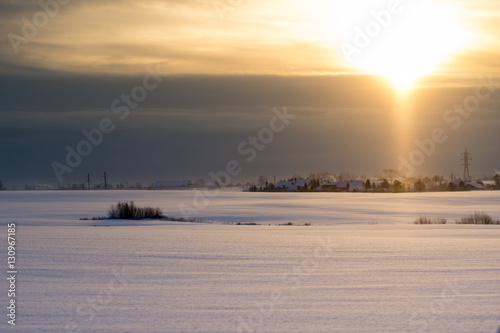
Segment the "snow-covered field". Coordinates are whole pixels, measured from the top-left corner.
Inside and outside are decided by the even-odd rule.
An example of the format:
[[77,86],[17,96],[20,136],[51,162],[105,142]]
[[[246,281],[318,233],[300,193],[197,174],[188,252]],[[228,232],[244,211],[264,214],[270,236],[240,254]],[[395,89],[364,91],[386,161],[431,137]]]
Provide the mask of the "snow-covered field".
[[[16,220],[18,273],[17,290],[17,326],[7,325],[7,280],[1,279],[0,286],[4,322],[0,323],[0,331],[37,332],[455,332],[497,332],[500,326],[500,226],[467,226],[454,224],[454,219],[480,209],[500,220],[500,192],[398,194],[304,193],[246,193],[224,190],[216,197],[201,201],[192,191],[122,191],[90,192],[0,192],[0,253],[4,253],[3,270],[7,272],[6,224]],[[205,224],[152,221],[142,222],[79,221],[81,217],[104,215],[111,204],[131,199],[139,205],[159,206],[166,214],[180,217],[179,204],[200,210],[194,217],[222,223]],[[448,224],[424,226],[410,224],[419,214],[448,218]],[[260,222],[257,226],[231,225],[226,222]],[[289,221],[295,224],[312,223],[312,226],[277,226]]]
[[447,218],[452,222],[466,214],[470,214],[482,210],[500,220],[500,191],[470,192],[384,194],[380,193],[249,193],[232,189],[221,191],[214,197],[212,191],[115,191],[94,191],[0,192],[0,218],[4,221],[16,220],[24,226],[54,225],[61,226],[90,225],[78,220],[82,217],[104,216],[111,205],[121,201],[133,201],[140,206],[146,205],[161,208],[166,215],[183,218],[184,212],[191,213],[186,216],[203,220],[221,222],[255,222],[265,224],[274,224],[288,222],[298,224],[311,223],[315,225],[357,224],[376,223],[411,223],[420,215]]

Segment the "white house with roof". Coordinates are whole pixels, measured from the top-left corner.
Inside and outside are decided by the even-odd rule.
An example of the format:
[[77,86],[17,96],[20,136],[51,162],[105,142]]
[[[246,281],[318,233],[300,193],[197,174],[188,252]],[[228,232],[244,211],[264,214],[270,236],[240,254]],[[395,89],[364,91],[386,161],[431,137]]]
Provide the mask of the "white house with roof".
[[484,190],[485,188],[486,187],[473,181],[456,180],[453,182],[456,187],[457,187],[463,182],[467,189],[474,190]]
[[481,185],[481,184],[471,181],[470,181],[466,183],[466,186],[470,186],[473,190],[474,189],[480,190],[485,189],[485,186]]

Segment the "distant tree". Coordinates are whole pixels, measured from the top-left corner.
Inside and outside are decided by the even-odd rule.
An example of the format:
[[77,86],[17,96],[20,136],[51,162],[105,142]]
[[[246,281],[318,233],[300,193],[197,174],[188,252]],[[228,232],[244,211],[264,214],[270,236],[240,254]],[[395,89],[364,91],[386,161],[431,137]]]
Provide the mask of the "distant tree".
[[414,187],[415,191],[420,192],[424,191],[426,188],[426,187],[425,183],[421,180],[418,180],[414,183]]
[[385,179],[382,180],[381,187],[384,189],[389,189],[390,185],[387,179],[383,178]]
[[440,191],[447,191],[447,185],[449,185],[445,182],[440,182],[437,188]]
[[0,191],[5,191],[6,189],[3,184],[1,180],[0,181]]
[[456,186],[455,186],[454,182],[449,182],[447,187],[447,191],[454,191],[456,190]]
[[364,186],[366,190],[367,190],[371,189],[371,185],[372,186],[370,181],[368,178],[367,181],[366,181]]
[[461,182],[458,185],[458,191],[466,191],[467,189],[465,183],[463,181],[459,181]]
[[262,186],[266,184],[266,177],[262,175],[260,176],[259,177],[257,183],[258,186]]
[[325,172],[321,172],[317,173],[317,177],[319,181],[319,182],[323,183],[324,182],[328,182],[335,181],[337,180],[335,176],[331,173],[326,171]]
[[336,177],[338,182],[339,180],[340,182],[350,180],[359,178],[358,176],[352,173],[348,172],[342,172]]
[[495,183],[497,188],[500,188],[500,179],[499,175],[497,175],[494,177]]
[[347,182],[346,188],[346,192],[349,192],[350,188],[350,184],[348,183]]
[[396,192],[401,192],[403,190],[402,185],[402,184],[399,180],[395,180],[393,184],[393,191]]
[[384,176],[385,178],[394,179],[398,174],[398,170],[394,169],[385,169],[383,170]]
[[439,183],[443,181],[445,179],[442,176],[436,175],[434,177],[433,175],[432,181],[435,183]]

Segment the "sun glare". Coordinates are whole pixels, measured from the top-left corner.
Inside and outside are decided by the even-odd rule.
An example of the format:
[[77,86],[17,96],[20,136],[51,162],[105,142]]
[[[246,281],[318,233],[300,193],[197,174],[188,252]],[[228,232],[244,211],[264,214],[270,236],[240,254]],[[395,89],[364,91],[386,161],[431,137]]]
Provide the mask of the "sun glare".
[[[466,46],[465,35],[460,27],[457,14],[457,8],[449,4],[421,0],[411,5],[402,1],[400,7],[390,7],[391,1],[378,2],[378,7],[374,6],[372,1],[356,1],[356,5],[343,5],[337,8],[341,42],[341,50],[348,65],[359,70],[364,71],[385,77],[399,91],[407,91],[412,89],[420,78],[438,71],[440,66]],[[365,12],[364,16],[352,14],[356,12]],[[367,11],[363,7],[363,3],[367,3]]]

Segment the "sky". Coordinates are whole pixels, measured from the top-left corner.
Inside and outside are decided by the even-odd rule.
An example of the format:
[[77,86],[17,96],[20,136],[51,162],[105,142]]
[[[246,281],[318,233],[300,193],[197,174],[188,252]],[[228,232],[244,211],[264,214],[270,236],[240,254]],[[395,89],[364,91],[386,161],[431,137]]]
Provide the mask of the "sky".
[[347,171],[373,177],[390,168],[399,169],[409,176],[462,174],[461,154],[466,147],[472,155],[471,173],[475,176],[491,176],[500,169],[500,84],[500,5],[498,1],[362,0],[355,1],[297,0],[186,0],[182,1],[64,0],[1,0],[0,11],[0,180],[9,187],[37,183],[50,185],[81,183],[89,173],[96,184],[106,171],[110,182],[150,183],[156,180],[211,178],[209,174],[227,171],[228,162],[237,161],[239,168],[232,181],[255,181],[259,175],[280,179],[322,171],[336,173]]

